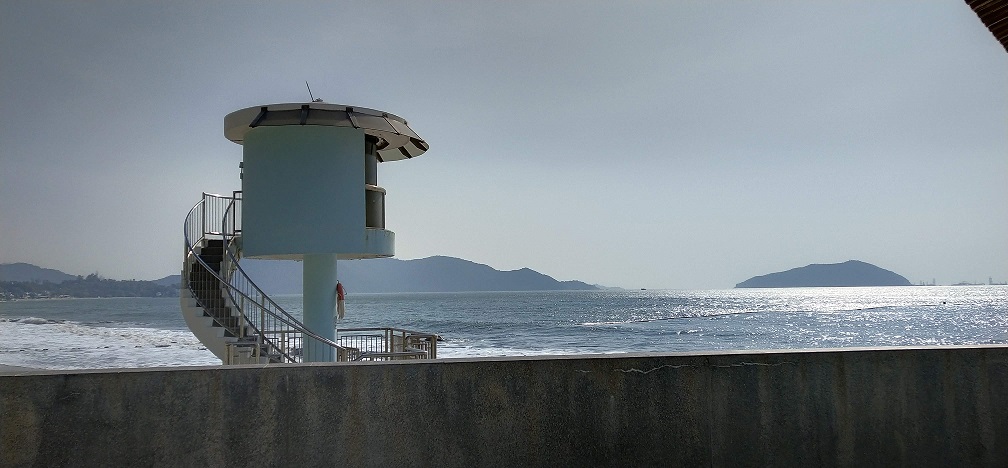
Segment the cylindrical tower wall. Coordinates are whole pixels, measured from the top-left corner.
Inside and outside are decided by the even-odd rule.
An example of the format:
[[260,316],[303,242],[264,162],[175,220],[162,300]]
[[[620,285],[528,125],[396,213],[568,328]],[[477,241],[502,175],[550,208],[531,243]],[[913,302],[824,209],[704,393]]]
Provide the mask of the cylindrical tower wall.
[[341,127],[288,125],[255,127],[245,134],[243,160],[243,247],[245,257],[300,258],[305,254],[344,254],[342,258],[353,258],[354,254],[369,253],[365,238],[365,191],[362,183],[365,179],[364,134],[360,129]]

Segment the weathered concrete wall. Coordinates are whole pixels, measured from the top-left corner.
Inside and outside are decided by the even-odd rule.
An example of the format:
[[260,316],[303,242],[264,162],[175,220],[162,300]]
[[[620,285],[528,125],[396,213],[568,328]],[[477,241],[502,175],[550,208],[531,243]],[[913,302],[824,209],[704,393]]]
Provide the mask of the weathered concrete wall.
[[788,352],[761,352],[462,360],[412,363],[173,369],[54,373],[0,377],[0,466],[134,465],[363,466],[585,465],[826,466],[1008,466],[1008,347],[942,348]]

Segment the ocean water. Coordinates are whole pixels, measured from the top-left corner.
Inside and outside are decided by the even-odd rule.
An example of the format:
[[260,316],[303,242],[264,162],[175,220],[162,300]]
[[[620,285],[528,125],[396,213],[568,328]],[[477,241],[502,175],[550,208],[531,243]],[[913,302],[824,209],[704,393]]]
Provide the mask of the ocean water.
[[[692,351],[738,349],[789,349],[873,346],[916,346],[1008,343],[1008,286],[965,286],[961,287],[916,287],[615,291],[370,294],[347,295],[347,316],[339,327],[390,326],[440,334],[439,358],[461,357]],[[188,330],[180,314],[177,298],[40,299],[0,303],[0,364],[56,369],[217,365],[221,362],[202,346]],[[301,296],[277,296],[275,300],[295,315],[301,314]]]

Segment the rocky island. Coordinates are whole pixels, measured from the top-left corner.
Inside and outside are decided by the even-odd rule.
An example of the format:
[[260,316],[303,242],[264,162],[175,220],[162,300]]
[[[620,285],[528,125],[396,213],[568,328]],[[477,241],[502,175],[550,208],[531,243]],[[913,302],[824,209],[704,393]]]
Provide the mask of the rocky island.
[[843,287],[866,286],[910,286],[911,284],[905,277],[893,272],[862,261],[852,260],[846,262],[833,264],[813,264],[785,271],[756,276],[737,284],[735,288],[772,288],[795,287]]

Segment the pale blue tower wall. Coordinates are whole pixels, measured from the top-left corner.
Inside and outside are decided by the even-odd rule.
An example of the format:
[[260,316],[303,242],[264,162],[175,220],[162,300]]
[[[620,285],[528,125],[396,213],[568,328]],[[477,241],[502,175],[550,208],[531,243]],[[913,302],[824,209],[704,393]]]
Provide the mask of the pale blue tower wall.
[[365,177],[364,134],[362,130],[346,127],[286,125],[282,126],[261,126],[248,131],[243,142],[242,217],[243,255],[250,257],[301,259],[304,254],[330,254],[369,252],[368,241],[365,235]]

